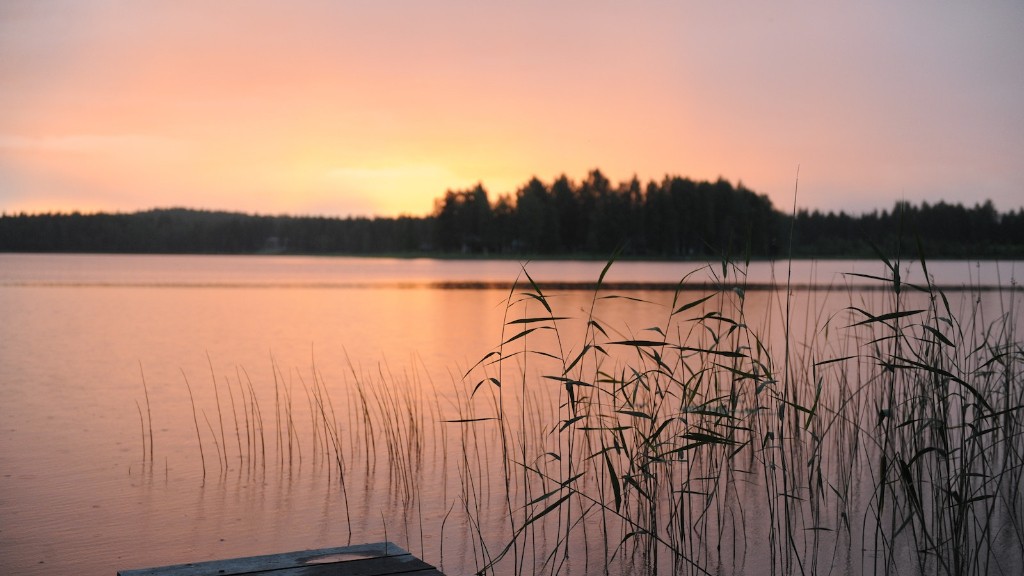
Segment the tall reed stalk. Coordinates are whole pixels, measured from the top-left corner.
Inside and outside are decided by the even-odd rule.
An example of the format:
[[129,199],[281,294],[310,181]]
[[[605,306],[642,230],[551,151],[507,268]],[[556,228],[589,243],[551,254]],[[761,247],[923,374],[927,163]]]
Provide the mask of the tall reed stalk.
[[[886,273],[868,278],[881,284],[882,312],[852,299],[845,313],[830,317],[803,312],[819,321],[799,341],[791,324],[792,296],[787,294],[778,313],[784,332],[781,354],[751,325],[771,326],[746,318],[745,267],[723,260],[720,274],[708,268],[719,289],[698,294],[682,279],[659,325],[611,327],[601,320],[601,307],[625,297],[600,293],[607,266],[599,278],[592,305],[577,318],[559,314],[550,296],[524,271],[525,281],[510,294],[501,344],[469,371],[475,402],[485,389],[493,392],[490,414],[466,416],[459,421],[482,430],[496,425],[503,462],[504,505],[509,531],[503,546],[479,535],[484,571],[534,573],[573,570],[703,574],[742,567],[753,553],[766,560],[771,574],[819,574],[859,565],[866,572],[890,574],[915,566],[921,573],[984,574],[1022,564],[1024,445],[1020,424],[1024,393],[1020,369],[1024,360],[1012,308],[987,323],[978,304],[955,313],[948,297],[930,282],[926,261],[919,261],[927,281],[918,285],[906,284],[899,260],[880,259]],[[527,399],[553,395],[531,393],[531,387],[559,386],[556,420],[528,422]],[[572,344],[564,334],[569,323],[579,322],[581,339]],[[665,306],[626,296],[633,307]]]

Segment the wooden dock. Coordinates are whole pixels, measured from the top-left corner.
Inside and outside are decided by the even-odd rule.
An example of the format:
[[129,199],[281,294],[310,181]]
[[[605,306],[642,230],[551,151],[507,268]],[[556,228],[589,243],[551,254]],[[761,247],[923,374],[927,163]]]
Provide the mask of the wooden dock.
[[390,541],[352,546],[320,549],[232,559],[118,571],[118,576],[229,576],[236,575],[277,576],[378,576],[388,575],[445,576],[439,571]]

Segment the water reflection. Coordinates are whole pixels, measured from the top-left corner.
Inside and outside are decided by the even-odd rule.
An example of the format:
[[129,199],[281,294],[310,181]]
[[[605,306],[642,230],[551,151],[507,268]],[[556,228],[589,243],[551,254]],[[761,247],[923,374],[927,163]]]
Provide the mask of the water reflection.
[[[463,381],[462,376],[501,341],[508,289],[449,290],[399,287],[400,282],[507,282],[519,272],[517,263],[194,257],[0,256],[0,394],[0,471],[0,555],[12,571],[62,570],[106,575],[117,569],[391,539],[452,573],[471,572],[510,538],[522,502],[506,502],[500,430],[492,418],[500,398],[486,377],[496,376],[496,365]],[[857,320],[845,307],[889,310],[892,293],[838,290],[798,292],[790,302],[780,291],[728,292],[718,302],[730,316],[742,305],[748,322],[774,351],[783,348],[788,303],[790,332],[801,335],[791,350],[793,362],[805,365],[855,354],[867,343],[839,336]],[[550,373],[552,359],[536,354],[511,355],[522,344],[572,359],[585,344],[593,293],[550,286],[547,294],[561,317],[558,335],[542,329],[510,344],[509,363],[502,374],[509,409],[532,461],[544,453],[543,433],[560,420],[563,386],[537,376]],[[765,508],[736,504],[764,495],[765,481],[736,465],[734,490],[706,530],[730,535],[721,554],[696,541],[692,551],[709,565],[755,573],[769,539],[753,528],[770,522]],[[599,300],[595,316],[612,340],[655,338],[671,310],[671,291],[630,290],[627,298]],[[950,294],[952,308],[968,314],[978,304],[986,322],[1005,312],[1020,318],[1019,293]],[[593,282],[602,263],[531,263],[531,276],[547,282]],[[622,263],[612,267],[612,281],[676,282],[686,266]],[[582,573],[602,569],[608,550],[599,531],[591,531],[581,542],[600,552],[568,558],[567,571]],[[822,475],[850,496],[850,508],[864,509],[873,489],[837,468]],[[878,275],[876,263],[807,264],[792,276],[844,283],[830,267],[846,265]],[[858,550],[848,531],[818,536],[840,548]],[[527,297],[519,318],[544,316],[542,303]],[[856,573],[866,560],[859,553],[837,556]],[[560,526],[537,523],[539,539],[558,538]],[[970,274],[953,282],[979,283],[977,268],[952,263]],[[779,280],[781,269],[757,270],[759,281]],[[153,422],[145,415],[142,373],[148,386]],[[153,431],[152,458],[142,457],[147,428]],[[527,482],[521,473],[511,476],[515,494]],[[702,291],[681,295],[682,303],[703,298]],[[551,489],[550,484],[529,488],[534,498]],[[907,305],[925,308],[929,303],[913,295]],[[618,555],[613,563],[651,561]],[[1003,531],[998,538],[1011,546],[1018,541]],[[528,395],[514,390],[522,381],[530,382]],[[195,412],[185,385],[186,376],[194,391]],[[539,560],[519,551],[523,563]],[[705,313],[696,306],[686,318]],[[872,369],[856,363],[851,372]]]

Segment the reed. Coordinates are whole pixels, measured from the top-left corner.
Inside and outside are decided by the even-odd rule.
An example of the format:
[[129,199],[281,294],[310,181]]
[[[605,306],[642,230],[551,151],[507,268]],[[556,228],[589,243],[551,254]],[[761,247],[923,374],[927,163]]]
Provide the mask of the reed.
[[137,401],[135,402],[137,409],[138,413],[142,435],[142,462],[144,467],[147,460],[147,451],[145,422],[142,415],[141,407]]
[[[256,473],[258,466],[265,475],[266,469],[266,447],[263,417],[252,381],[245,369],[240,367],[236,372],[243,397],[248,393],[248,407],[246,413],[247,431],[251,420],[252,425],[251,432],[251,440],[252,448],[250,454],[250,461],[252,468],[252,474]],[[238,375],[238,371],[245,375],[246,387],[241,387],[241,379]]]
[[206,423],[210,432],[218,458],[220,465],[219,469],[221,477],[223,477],[227,471],[226,458],[225,452],[221,451],[221,446],[217,439],[217,435],[204,409],[202,412]]
[[193,418],[202,466],[202,477],[205,482],[206,475],[206,466],[205,455],[203,448],[202,437],[200,433],[196,409],[194,396],[186,374],[182,369],[182,375],[188,391]]
[[[470,371],[475,401],[488,386],[498,398],[486,416],[468,415],[460,420],[478,429],[497,426],[509,536],[498,548],[479,535],[483,571],[528,573],[568,571],[570,558],[583,556],[583,572],[614,563],[629,572],[701,574],[743,566],[749,538],[765,538],[755,549],[767,556],[772,574],[814,574],[859,564],[865,572],[894,573],[912,565],[923,573],[986,574],[1002,563],[1020,567],[1021,554],[1005,552],[1024,546],[1021,493],[1024,447],[1020,426],[1024,392],[1019,370],[1024,358],[1015,330],[1014,299],[999,317],[986,323],[977,304],[955,314],[947,295],[929,282],[911,286],[901,279],[901,262],[881,258],[886,274],[870,278],[884,285],[889,307],[874,312],[852,299],[844,314],[820,319],[799,340],[791,323],[791,296],[776,311],[783,330],[783,348],[778,355],[747,317],[743,267],[724,260],[720,271],[707,271],[723,288],[694,296],[682,280],[659,326],[610,327],[600,319],[600,306],[621,296],[600,294],[601,275],[591,308],[576,320],[562,315],[528,273],[507,301],[509,311],[499,345]],[[527,424],[529,389],[549,382],[561,387],[556,420]],[[570,343],[565,323],[582,323],[578,342]],[[539,545],[544,549],[528,564],[526,551]],[[660,306],[632,297],[629,304],[639,307]],[[481,514],[481,507],[466,506],[467,514]]]
[[[141,362],[139,368],[142,382],[146,407],[146,414],[148,422],[148,432],[144,428],[143,447],[143,461],[145,462],[146,458],[145,447],[145,439],[148,435],[149,445],[149,461],[152,466],[154,457],[153,452],[153,445],[152,414],[147,384]],[[139,409],[141,418],[141,406]]]
[[[211,431],[214,435],[214,443],[220,457],[222,469],[226,473],[229,467],[228,465],[227,444],[223,419],[223,412],[220,400],[220,397],[216,374],[209,354],[207,353],[208,364],[210,371],[211,380],[213,387],[220,432],[220,441],[218,441],[211,425]],[[223,451],[219,448],[223,445]]]
[[[497,574],[624,573],[706,574],[758,571],[765,574],[875,573],[1010,574],[1024,563],[1024,378],[1024,350],[1017,331],[1019,290],[985,293],[999,303],[981,305],[971,289],[949,295],[933,285],[923,258],[924,281],[911,284],[904,279],[907,262],[879,255],[880,274],[865,276],[879,288],[871,291],[836,289],[796,300],[787,288],[752,298],[746,283],[746,264],[727,259],[682,279],[671,294],[607,293],[602,286],[615,258],[607,263],[582,309],[565,310],[560,295],[534,281],[527,267],[502,302],[504,317],[495,348],[467,370],[458,370],[446,391],[383,362],[367,370],[350,361],[341,383],[327,379],[313,360],[306,371],[282,369],[272,357],[270,379],[256,384],[244,370],[236,370],[237,398],[227,382],[237,442],[229,443],[187,386],[205,479],[204,435],[212,436],[223,471],[231,443],[248,474],[267,473],[266,435],[271,435],[271,464],[289,476],[304,471],[321,475],[342,495],[347,529],[377,521],[376,501],[405,513],[387,519],[389,533],[419,534],[420,551],[430,554],[424,534],[439,528],[438,563],[461,540],[476,572]],[[145,459],[152,461],[152,426],[137,403]],[[426,474],[441,474],[440,493],[422,494]],[[272,397],[274,418],[264,423],[260,400]],[[221,408],[215,375],[213,395],[203,406]],[[208,427],[201,435],[198,412],[202,411]]]
[[[857,308],[858,327],[877,326],[871,333],[870,359],[883,371],[883,392],[876,397],[879,435],[875,496],[875,530],[886,544],[901,537],[913,544],[913,560],[922,571],[949,574],[989,574],[998,555],[1000,531],[1014,530],[1018,544],[1024,543],[1016,527],[1021,523],[1019,494],[1022,444],[1019,428],[1023,392],[1019,375],[1020,349],[1011,317],[1003,316],[987,323],[975,299],[964,314],[955,314],[946,294],[931,285],[924,260],[925,285],[909,285],[899,279],[899,262],[886,262],[893,295],[892,311],[876,315]],[[909,308],[900,296],[905,291],[916,291],[928,296],[923,307]],[[902,551],[886,546],[887,565],[895,562]]]
[[231,413],[234,424],[236,435],[236,443],[240,470],[244,463],[244,459],[243,450],[241,442],[241,435],[233,389],[232,389],[230,380],[225,376],[225,386],[228,391],[230,403]]

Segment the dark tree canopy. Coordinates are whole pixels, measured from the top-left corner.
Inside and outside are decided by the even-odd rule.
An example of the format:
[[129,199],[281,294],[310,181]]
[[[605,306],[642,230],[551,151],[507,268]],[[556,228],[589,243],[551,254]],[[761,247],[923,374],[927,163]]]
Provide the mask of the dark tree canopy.
[[19,252],[178,253],[413,254],[430,255],[545,256],[604,258],[619,248],[625,256],[658,259],[737,257],[773,258],[789,255],[791,229],[793,255],[797,257],[847,257],[872,256],[873,246],[890,252],[902,245],[904,254],[914,254],[919,240],[928,257],[1024,257],[1024,208],[1000,214],[989,201],[970,207],[942,202],[917,205],[899,201],[891,209],[859,215],[801,210],[794,216],[774,209],[768,197],[722,179],[711,182],[671,176],[644,184],[636,178],[615,184],[596,169],[578,183],[563,175],[548,183],[534,177],[510,194],[491,200],[482,184],[463,190],[450,190],[436,200],[433,214],[424,217],[348,218],[265,216],[168,208],[127,214],[21,214],[0,216],[0,251]]

